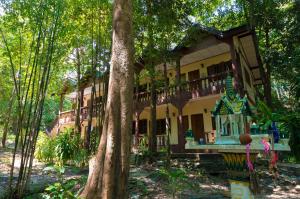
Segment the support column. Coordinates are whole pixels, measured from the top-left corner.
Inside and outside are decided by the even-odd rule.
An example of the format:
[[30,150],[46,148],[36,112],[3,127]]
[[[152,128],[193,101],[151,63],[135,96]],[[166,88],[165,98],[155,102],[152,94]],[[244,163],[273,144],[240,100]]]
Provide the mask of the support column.
[[219,141],[220,139],[220,116],[218,115],[215,116],[216,126],[215,139],[215,143]]
[[139,121],[140,113],[142,112],[136,111],[135,114],[135,145],[138,146],[139,142]]
[[177,102],[178,116],[178,138],[179,150],[180,152],[184,152],[185,140],[185,138],[183,130],[183,107],[182,96],[181,79],[181,70],[180,61],[181,57],[179,56],[176,60],[176,83],[178,91],[177,92],[177,98],[178,98]]
[[233,38],[232,38],[229,43],[230,47],[230,50],[232,62],[232,68],[234,79],[234,87],[237,92],[242,96],[244,96],[244,90],[243,77],[240,63],[237,56],[237,52],[235,50]]

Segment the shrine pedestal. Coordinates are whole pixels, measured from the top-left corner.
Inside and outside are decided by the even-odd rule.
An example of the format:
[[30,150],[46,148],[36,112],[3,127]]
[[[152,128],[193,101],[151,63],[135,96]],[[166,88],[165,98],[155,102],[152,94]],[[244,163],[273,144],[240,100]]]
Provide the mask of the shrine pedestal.
[[254,196],[250,189],[250,186],[249,182],[239,181],[233,180],[229,180],[230,184],[231,195],[231,199],[254,199]]
[[[227,152],[219,152],[223,155],[225,164],[227,168],[227,174],[229,179],[230,185],[231,198],[234,199],[250,199],[255,198],[253,193],[250,188],[250,173],[247,164],[247,157],[245,152],[231,152],[225,151]],[[257,153],[251,153],[250,156],[251,163],[254,164],[256,159]],[[254,190],[257,191],[259,190]]]

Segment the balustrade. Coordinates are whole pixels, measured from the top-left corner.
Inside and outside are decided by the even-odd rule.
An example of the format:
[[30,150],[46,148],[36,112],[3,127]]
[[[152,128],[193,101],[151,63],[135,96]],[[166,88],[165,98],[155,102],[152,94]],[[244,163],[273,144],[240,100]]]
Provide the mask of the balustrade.
[[61,112],[59,118],[59,122],[60,124],[64,124],[72,122],[76,121],[75,120],[75,113],[74,115],[75,111],[73,110],[69,111]]
[[[217,94],[223,91],[225,87],[226,76],[228,75],[227,71],[226,73],[220,73],[216,74],[206,77],[190,81],[182,82],[181,85],[170,85],[167,92],[165,92],[164,88],[158,88],[156,93],[157,97],[157,104],[160,104],[167,103],[169,98],[172,97],[176,97],[179,93],[179,89],[181,89],[182,93],[191,93],[190,98],[194,99],[197,98],[204,96],[210,95]],[[145,91],[147,92],[141,92],[134,95],[134,100],[140,103],[143,103],[150,102],[150,91]]]

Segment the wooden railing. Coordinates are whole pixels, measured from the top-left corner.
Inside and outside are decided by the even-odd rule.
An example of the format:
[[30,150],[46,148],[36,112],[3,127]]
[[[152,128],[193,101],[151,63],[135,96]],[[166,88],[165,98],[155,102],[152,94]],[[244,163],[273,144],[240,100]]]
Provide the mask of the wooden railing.
[[59,124],[63,124],[70,123],[75,121],[75,113],[74,115],[75,111],[73,110],[69,111],[61,112],[59,116]]
[[166,135],[156,135],[157,147],[159,148],[168,146],[167,145],[167,139]]
[[[176,85],[169,86],[168,92],[165,92],[164,88],[159,88],[156,90],[157,102],[158,105],[166,103],[169,103],[171,98],[176,97],[179,93],[180,88],[183,96],[184,94],[187,99],[193,99],[214,94],[217,94],[223,91],[225,87],[227,73],[221,73],[202,78],[198,79],[192,81],[182,82],[180,86]],[[141,103],[145,106],[149,105],[150,100],[151,96],[149,91],[141,92],[134,95],[134,102]],[[62,112],[60,115],[59,124],[63,124],[75,121],[76,114],[74,109],[70,111]],[[87,120],[89,112],[89,107],[87,106],[81,108],[81,120]],[[95,117],[98,109],[94,108],[92,116]],[[100,102],[94,104],[94,107],[97,107],[102,103]],[[163,143],[162,138],[159,138],[158,143]]]
[[[159,149],[163,147],[166,147],[167,145],[167,139],[166,135],[156,135],[156,140],[157,148]],[[141,141],[144,136],[145,135],[140,134],[137,140],[135,136],[136,135],[132,135],[132,146],[136,146],[140,144]]]
[[[221,73],[202,78],[191,81],[182,82],[181,85],[175,85],[169,86],[169,88],[167,92],[164,91],[164,88],[159,88],[156,90],[157,100],[157,104],[160,104],[167,103],[170,98],[178,95],[180,88],[184,95],[189,95],[190,97],[189,98],[193,99],[197,98],[214,94],[217,94],[223,91],[225,87],[226,79],[226,78],[228,74],[227,72],[225,73]],[[143,103],[149,102],[151,97],[150,92],[151,91],[147,91],[145,92],[141,92],[137,94],[134,95],[134,99],[136,102]]]
[[[81,110],[81,116],[83,120],[88,119],[89,113],[89,108],[91,107],[86,106],[84,107],[82,107]],[[96,117],[97,113],[97,111],[98,111],[96,107],[98,106],[94,105],[93,110],[93,112],[92,117]]]

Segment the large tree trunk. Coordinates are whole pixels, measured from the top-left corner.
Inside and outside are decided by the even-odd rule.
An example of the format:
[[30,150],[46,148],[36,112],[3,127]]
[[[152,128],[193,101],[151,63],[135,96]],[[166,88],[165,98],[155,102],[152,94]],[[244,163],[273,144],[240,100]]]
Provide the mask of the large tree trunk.
[[91,168],[86,186],[82,194],[84,198],[102,199],[109,198],[127,198],[127,184],[129,173],[129,165],[132,113],[133,103],[132,105],[133,89],[133,49],[132,26],[132,2],[128,0],[114,0],[113,25],[112,52],[109,84],[108,97],[106,108],[103,130],[97,154],[89,167]]

